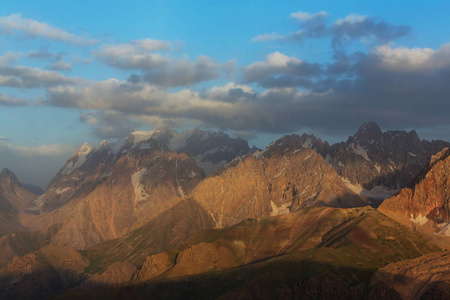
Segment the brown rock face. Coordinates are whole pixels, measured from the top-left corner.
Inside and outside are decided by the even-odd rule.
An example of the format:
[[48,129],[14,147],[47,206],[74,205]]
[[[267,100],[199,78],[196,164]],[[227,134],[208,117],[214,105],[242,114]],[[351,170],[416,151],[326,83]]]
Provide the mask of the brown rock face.
[[369,295],[369,299],[380,299],[381,296],[384,299],[450,299],[450,252],[446,251],[424,255],[417,258],[389,264],[385,267],[378,270],[371,279],[371,285]]
[[369,122],[362,125],[354,136],[350,137],[346,142],[339,143],[332,146],[329,155],[329,162],[336,170],[338,174],[355,184],[359,184],[369,190],[376,186],[382,186],[391,190],[396,190],[399,188],[408,187],[413,179],[419,174],[428,161],[430,157],[440,151],[445,147],[450,147],[449,143],[442,141],[421,141],[415,131],[408,132],[402,131],[390,131],[382,132],[378,125],[373,122]]
[[72,248],[50,245],[35,252],[26,255],[22,257],[17,257],[6,267],[0,270],[0,299],[43,299],[54,295],[59,290],[70,287],[82,281],[84,268],[88,265],[88,261]]
[[3,169],[0,175],[0,237],[9,234],[27,230],[21,223],[19,219],[19,215],[23,210],[26,205],[36,197],[36,195],[26,190],[22,185],[13,172],[8,169]]
[[327,164],[323,158],[314,151],[309,149],[294,149],[286,147],[277,148],[276,145],[261,153],[245,157],[242,161],[222,171],[219,175],[207,178],[196,187],[190,196],[199,202],[215,219],[217,228],[231,225],[248,218],[263,217],[291,212],[303,207],[314,206],[351,207],[366,205],[365,199],[358,196],[348,189],[333,169]]
[[450,149],[446,148],[432,158],[429,165],[418,179],[413,188],[406,188],[401,190],[398,195],[384,201],[379,208],[380,211],[389,215],[395,214],[404,219],[410,219],[414,226],[426,225],[429,222],[436,227],[438,231],[444,235],[450,236],[450,230],[446,230],[450,220]]
[[72,200],[58,211],[42,216],[47,225],[58,224],[59,229],[52,238],[52,242],[57,244],[71,246],[77,249],[84,249],[103,241],[119,237],[145,224],[182,200],[201,179],[203,175],[202,170],[196,166],[194,160],[189,158],[185,155],[150,148],[150,149],[132,151],[118,160],[112,173],[90,193],[85,196]]
[[[136,276],[136,280],[124,286],[99,288],[85,291],[75,291],[62,295],[57,299],[97,299],[101,298],[166,299],[330,299],[364,299],[367,295],[367,285],[375,270],[391,262],[418,256],[439,250],[419,235],[369,207],[346,209],[323,207],[309,207],[293,213],[274,217],[247,220],[228,228],[203,231],[183,244],[168,252],[148,257],[143,266]],[[377,295],[385,295],[389,293],[380,293],[380,288]]]
[[89,267],[92,273],[102,272],[111,264],[118,262],[128,262],[139,267],[143,264],[147,256],[170,250],[202,230],[212,228],[214,223],[206,211],[197,203],[191,199],[183,199],[173,207],[162,213],[145,225],[120,238],[104,242],[86,250],[87,257],[93,262]]
[[113,286],[123,284],[128,282],[132,280],[136,272],[137,268],[131,264],[121,262],[117,262],[112,264],[103,272],[99,274],[95,274],[83,282],[80,286],[80,288],[90,288],[98,286]]
[[166,252],[161,253],[147,257],[141,269],[136,275],[135,279],[139,281],[149,280],[154,278],[158,276],[172,267],[174,263],[173,258]]
[[229,228],[203,231],[172,251],[148,257],[137,277],[140,281],[150,280],[158,276],[159,279],[199,274],[208,274],[240,266],[250,265],[254,263],[283,255],[291,254],[319,248],[328,253],[324,255],[327,261],[339,264],[348,259],[332,257],[342,252],[360,263],[361,268],[373,269],[382,266],[389,262],[413,257],[439,249],[427,242],[426,239],[384,216],[374,209],[366,207],[362,208],[342,209],[323,207],[310,207],[294,213],[263,219],[256,219],[247,220]]

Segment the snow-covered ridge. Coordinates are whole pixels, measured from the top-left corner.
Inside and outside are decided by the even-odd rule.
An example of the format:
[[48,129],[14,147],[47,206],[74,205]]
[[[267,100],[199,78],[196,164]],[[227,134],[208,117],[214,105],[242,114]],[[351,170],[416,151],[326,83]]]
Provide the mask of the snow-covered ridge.
[[[108,144],[106,140],[102,141],[98,147],[93,147],[86,143],[77,151],[71,157],[62,171],[62,175],[68,175],[81,166],[88,160],[90,155],[94,152],[102,150],[113,154],[112,158],[116,159],[130,152],[130,150],[146,150],[152,147],[151,139],[155,140],[167,146],[171,151],[184,152],[194,158],[198,166],[204,169],[206,174],[217,170],[225,165],[228,161],[216,157],[212,162],[210,155],[217,153],[228,153],[228,158],[230,151],[234,155],[240,155],[248,152],[241,149],[237,150],[240,153],[234,153],[237,149],[233,149],[234,146],[227,144],[234,141],[229,136],[221,132],[215,132],[205,131],[198,129],[187,130],[179,133],[168,128],[164,128],[147,131],[134,131],[127,137],[120,138],[117,142]],[[204,146],[197,147],[199,144]],[[215,142],[209,142],[210,140]]]
[[86,143],[84,143],[80,148],[80,149],[73,154],[71,160],[65,167],[62,171],[63,176],[64,175],[68,175],[74,170],[78,168],[84,164],[88,155],[92,152],[93,148],[93,147]]

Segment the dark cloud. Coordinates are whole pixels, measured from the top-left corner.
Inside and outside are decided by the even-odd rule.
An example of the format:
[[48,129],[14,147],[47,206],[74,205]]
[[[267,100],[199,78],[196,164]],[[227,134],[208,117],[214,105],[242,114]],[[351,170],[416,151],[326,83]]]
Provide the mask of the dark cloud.
[[191,86],[197,83],[214,79],[219,77],[220,71],[224,70],[222,66],[210,58],[205,56],[201,56],[194,62],[184,60],[173,62],[161,68],[156,68],[147,72],[143,75],[143,80],[149,83],[160,86],[167,87],[187,86]]
[[302,61],[294,57],[290,57],[278,52],[274,52],[266,57],[265,61],[256,62],[242,69],[243,76],[246,83],[255,82],[264,87],[288,87],[297,86],[310,87],[312,83],[311,79],[320,75],[321,73],[321,67],[317,64],[313,64]]
[[16,32],[22,32],[26,38],[43,38],[73,44],[73,45],[84,46],[91,45],[97,43],[98,41],[75,35],[59,28],[48,25],[48,24],[31,19],[24,18],[21,14],[12,14],[5,17],[0,17],[0,32],[7,34],[13,34]]
[[60,53],[52,53],[45,49],[38,51],[30,51],[27,53],[27,57],[29,58],[38,59],[43,59],[47,60],[51,62],[54,62],[62,59],[62,54]]
[[114,111],[108,111],[104,112],[91,112],[85,113],[80,116],[79,120],[84,123],[92,126],[93,135],[101,139],[113,138],[117,138],[127,136],[130,132],[134,131],[134,126],[136,126],[136,122],[131,121],[130,118],[122,113]]
[[354,14],[350,14],[346,18],[337,20],[334,24],[329,27],[328,31],[333,40],[333,47],[340,50],[344,49],[344,43],[347,42],[363,38],[373,39],[376,44],[384,44],[410,34],[410,28],[406,26],[400,26],[391,24],[377,18],[368,16],[362,16]]
[[145,39],[143,40],[135,40],[125,44],[105,45],[94,51],[96,57],[106,64],[116,68],[128,70],[149,70],[163,66],[171,61],[169,58],[161,54],[153,51],[169,49],[171,47],[171,43],[166,41],[162,41]]
[[332,37],[332,45],[335,51],[343,51],[346,43],[363,38],[377,44],[384,44],[410,34],[410,28],[406,26],[400,26],[389,23],[379,18],[368,16],[363,16],[356,14],[350,14],[343,19],[339,19],[330,25],[327,24],[328,13],[322,11],[318,13],[312,14],[303,12],[299,12],[291,14],[292,18],[298,21],[301,30],[286,34],[275,33],[259,35],[251,39],[251,41],[258,42],[274,41],[285,42],[302,42],[306,39],[312,39]]
[[74,79],[60,74],[60,73],[53,71],[48,71],[42,70],[38,68],[33,68],[25,66],[0,66],[0,86],[4,86],[20,88],[27,88],[50,87],[59,85],[70,84],[75,84],[77,81]]
[[63,60],[59,60],[47,66],[48,69],[60,71],[71,71],[72,69],[72,67],[70,63]]

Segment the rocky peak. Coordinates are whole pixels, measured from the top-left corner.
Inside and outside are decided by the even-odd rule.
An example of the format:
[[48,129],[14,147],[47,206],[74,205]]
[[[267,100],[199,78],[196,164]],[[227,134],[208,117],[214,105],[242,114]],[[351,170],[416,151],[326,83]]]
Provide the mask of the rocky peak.
[[446,148],[431,158],[430,164],[426,167],[421,175],[416,178],[415,185],[411,188],[404,188],[395,196],[384,201],[379,208],[383,213],[396,213],[408,219],[416,225],[424,225],[430,222],[439,232],[450,237],[450,149]]
[[12,171],[6,168],[5,168],[1,171],[0,176],[0,192],[14,192],[15,188],[16,187],[20,187],[22,186],[20,182]]
[[[265,156],[269,155],[280,150],[284,151],[304,149],[313,149],[325,158],[330,149],[330,145],[326,141],[324,142],[319,138],[317,138],[313,135],[303,134],[300,136],[296,134],[292,134],[290,135],[286,135],[282,137],[268,146],[265,150],[259,153],[264,153]],[[255,154],[258,156],[258,153]]]
[[381,142],[383,138],[383,134],[380,128],[377,123],[373,122],[369,122],[361,125],[356,133],[353,137],[360,145],[367,145],[375,143],[379,143]]

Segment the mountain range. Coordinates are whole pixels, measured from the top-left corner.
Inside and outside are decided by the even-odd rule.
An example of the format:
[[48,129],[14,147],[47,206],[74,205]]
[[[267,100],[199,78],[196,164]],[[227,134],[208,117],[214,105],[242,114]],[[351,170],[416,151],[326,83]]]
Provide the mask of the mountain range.
[[[422,277],[420,290],[395,276],[401,270],[403,276],[414,276],[412,269],[425,260],[433,264],[450,264],[446,250],[450,248],[449,142],[420,140],[415,131],[382,131],[376,123],[370,122],[362,125],[347,141],[332,145],[311,135],[286,135],[262,150],[250,147],[244,139],[230,137],[224,133],[195,129],[179,133],[167,128],[144,132],[134,132],[114,143],[102,142],[99,146],[82,145],[52,179],[44,192],[21,183],[10,170],[4,169],[0,177],[0,298],[41,299],[62,292],[61,299],[84,298],[107,298],[114,294],[139,299],[140,295],[150,295],[155,298],[186,299],[254,299],[321,299],[333,295],[338,298],[405,299],[430,295],[450,295],[449,276]],[[212,283],[219,280],[224,283],[222,289]]]

